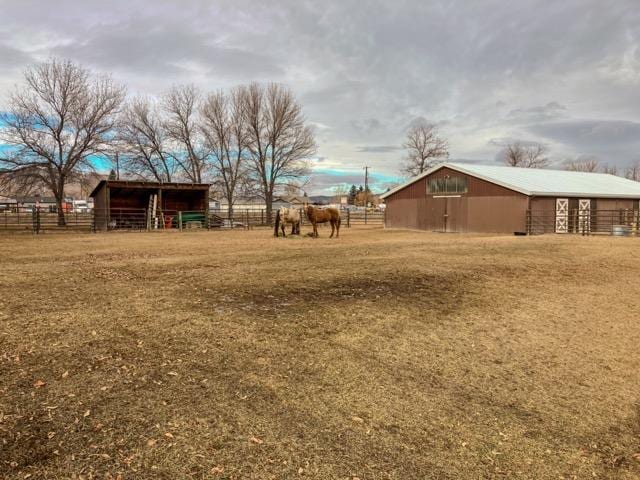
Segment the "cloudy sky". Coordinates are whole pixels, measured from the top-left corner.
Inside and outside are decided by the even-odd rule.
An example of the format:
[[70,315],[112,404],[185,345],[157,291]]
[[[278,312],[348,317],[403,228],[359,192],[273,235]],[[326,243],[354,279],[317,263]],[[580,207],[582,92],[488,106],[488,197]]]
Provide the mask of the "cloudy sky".
[[127,84],[130,93],[158,94],[175,83],[192,83],[211,90],[253,81],[275,81],[291,85],[302,103],[307,120],[315,126],[319,145],[310,191],[319,192],[336,183],[362,183],[363,165],[370,165],[375,184],[380,188],[396,179],[404,153],[401,146],[408,125],[421,118],[435,123],[449,140],[451,159],[495,163],[501,149],[511,140],[544,143],[557,164],[569,158],[596,156],[601,162],[621,167],[640,158],[640,9],[637,0],[493,1],[489,0],[445,1],[313,1],[105,0],[0,0],[0,109],[27,64],[53,56],[69,58],[98,71],[111,72],[115,78]]

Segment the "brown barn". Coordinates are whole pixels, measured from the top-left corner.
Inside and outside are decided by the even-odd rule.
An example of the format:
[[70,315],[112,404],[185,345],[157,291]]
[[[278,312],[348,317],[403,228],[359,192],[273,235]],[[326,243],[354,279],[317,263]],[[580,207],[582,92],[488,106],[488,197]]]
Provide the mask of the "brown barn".
[[639,220],[640,183],[608,174],[453,163],[445,163],[431,169],[382,195],[386,205],[385,226],[389,228],[401,228],[445,232],[509,233],[583,233],[610,232],[620,230],[637,231]]
[[204,226],[208,216],[209,184],[165,183],[139,181],[101,180],[90,195],[94,200],[94,214],[96,230],[104,230],[116,228],[167,228],[178,226],[177,222],[178,216],[186,221],[200,222]]

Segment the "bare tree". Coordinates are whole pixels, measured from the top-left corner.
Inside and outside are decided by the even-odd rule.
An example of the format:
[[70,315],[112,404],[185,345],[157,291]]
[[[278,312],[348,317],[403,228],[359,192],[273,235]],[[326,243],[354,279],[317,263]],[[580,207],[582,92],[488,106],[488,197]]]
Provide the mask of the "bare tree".
[[0,169],[0,196],[12,197],[19,196],[31,196],[48,189],[48,187],[38,175],[31,175],[29,169],[18,170],[6,169]]
[[606,174],[617,175],[618,175],[618,169],[616,165],[608,165],[608,164],[602,166],[602,172]]
[[284,185],[284,194],[290,196],[297,196],[304,195],[304,189],[308,182],[306,181],[302,181],[292,180]]
[[342,198],[347,197],[348,197],[350,189],[348,185],[344,184],[338,184],[332,189],[333,191],[333,203],[340,205],[342,201]]
[[402,171],[409,176],[415,176],[420,174],[438,163],[445,160],[449,156],[447,140],[439,136],[436,126],[432,124],[425,123],[411,127],[407,133],[407,137],[403,146],[407,151],[407,157],[406,161],[402,167]]
[[119,121],[118,134],[118,155],[123,170],[131,175],[160,182],[171,182],[175,171],[175,165],[172,158],[167,152],[167,142],[162,125],[158,106],[153,99],[146,97],[136,97],[129,102],[124,109]]
[[126,93],[124,87],[115,84],[109,76],[95,76],[88,70],[70,61],[51,60],[26,69],[25,85],[13,92],[9,99],[8,109],[2,116],[2,140],[10,147],[0,160],[0,167],[5,171],[4,175],[41,182],[48,187],[56,198],[59,225],[66,224],[63,206],[66,185],[72,175],[79,170],[93,168],[88,158],[100,153],[111,139],[117,113]]
[[177,148],[172,155],[174,160],[185,177],[192,183],[202,183],[207,170],[210,153],[206,147],[201,126],[200,109],[201,92],[193,85],[183,85],[174,87],[164,95],[162,103],[166,117],[163,124],[167,137],[174,142]]
[[600,166],[598,160],[594,158],[589,159],[577,160],[572,160],[565,163],[565,170],[571,171],[582,172],[597,172]]
[[547,156],[547,150],[545,146],[541,144],[536,144],[525,146],[518,142],[508,144],[503,154],[503,160],[508,166],[526,168],[544,168],[548,166],[550,162]]
[[228,95],[222,92],[210,94],[206,99],[203,105],[201,114],[203,119],[202,128],[206,147],[211,153],[211,165],[215,174],[215,182],[229,205],[228,212],[229,219],[233,219],[233,209],[238,189],[243,187],[247,179],[248,160],[247,155],[248,132],[243,113],[242,90],[235,89]]
[[265,199],[267,218],[271,222],[273,197],[275,189],[307,175],[309,171],[307,160],[317,149],[311,128],[305,125],[305,120],[300,105],[289,88],[276,84],[269,84],[266,88],[256,84],[252,84],[242,89],[243,111],[247,124],[249,137],[248,148],[251,155],[252,169],[260,194]]
[[640,181],[640,161],[636,161],[628,167],[625,171],[625,178],[636,181]]

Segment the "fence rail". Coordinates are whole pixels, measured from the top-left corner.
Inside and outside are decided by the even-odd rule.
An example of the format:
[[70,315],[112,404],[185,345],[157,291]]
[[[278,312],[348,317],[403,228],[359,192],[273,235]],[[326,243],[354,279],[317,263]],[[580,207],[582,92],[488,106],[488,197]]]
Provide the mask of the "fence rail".
[[[63,224],[56,212],[52,212],[47,208],[23,207],[14,207],[10,209],[0,210],[0,232],[29,233],[62,232],[132,231],[200,229],[238,229],[271,228],[272,224],[265,209],[236,209],[230,214],[225,211],[179,211],[139,209],[112,208],[108,210],[98,209],[88,212],[65,212]],[[343,227],[363,225],[382,226],[384,221],[384,212],[345,211],[341,212]],[[308,221],[303,213],[302,224],[309,225]]]
[[564,215],[556,215],[556,212],[529,210],[527,214],[527,233],[532,235],[548,233],[566,233],[586,235],[598,234],[635,235],[640,235],[640,211],[628,209],[602,210],[579,211],[579,209],[571,209]]

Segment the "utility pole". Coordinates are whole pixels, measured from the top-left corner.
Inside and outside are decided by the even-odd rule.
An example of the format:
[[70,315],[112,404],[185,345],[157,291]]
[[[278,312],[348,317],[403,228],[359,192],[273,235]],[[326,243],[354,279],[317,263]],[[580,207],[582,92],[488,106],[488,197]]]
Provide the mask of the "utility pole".
[[365,226],[367,223],[367,218],[368,196],[368,166],[364,166],[365,173],[365,177],[364,198],[364,208],[365,206],[364,220]]
[[120,172],[119,158],[119,154],[117,151],[115,154],[116,172],[116,180],[119,180]]

